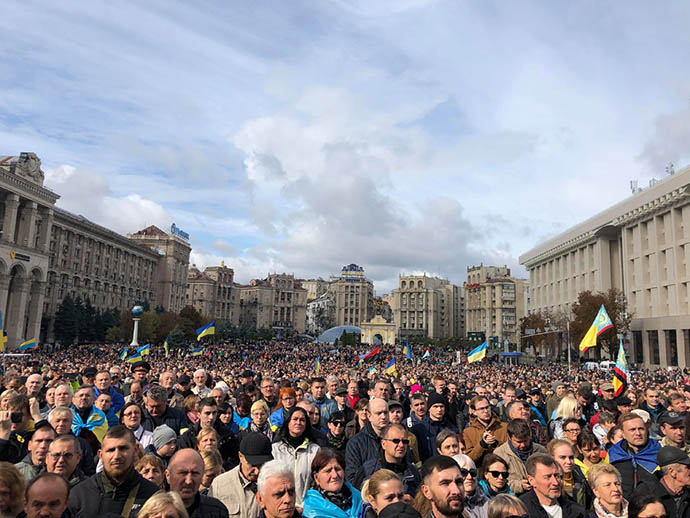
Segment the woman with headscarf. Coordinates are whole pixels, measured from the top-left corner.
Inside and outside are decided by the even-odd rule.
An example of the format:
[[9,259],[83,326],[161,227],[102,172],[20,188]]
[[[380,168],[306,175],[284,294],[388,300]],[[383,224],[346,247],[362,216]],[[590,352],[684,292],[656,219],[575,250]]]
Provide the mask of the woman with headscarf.
[[292,407],[288,413],[282,427],[275,437],[272,447],[272,452],[274,459],[283,461],[294,467],[296,498],[296,507],[301,507],[306,493],[310,483],[312,462],[319,449],[314,439],[309,416],[306,410],[300,407]]

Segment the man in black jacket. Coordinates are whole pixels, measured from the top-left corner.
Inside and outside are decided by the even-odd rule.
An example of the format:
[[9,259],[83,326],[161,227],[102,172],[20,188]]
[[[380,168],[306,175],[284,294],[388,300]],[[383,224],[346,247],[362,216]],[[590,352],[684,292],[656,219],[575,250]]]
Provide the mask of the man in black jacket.
[[134,468],[135,447],[136,441],[132,432],[123,425],[118,425],[109,429],[104,436],[99,454],[104,470],[74,487],[69,497],[69,507],[76,518],[93,518],[108,513],[112,513],[123,516],[134,516],[147,500],[159,490],[158,486],[143,478]]
[[380,398],[374,398],[367,404],[367,414],[368,420],[362,429],[349,440],[346,446],[346,480],[354,485],[356,481],[357,470],[368,460],[378,458],[380,450],[380,435],[389,422],[388,402]]
[[28,451],[28,444],[32,434],[26,430],[31,419],[30,414],[28,398],[24,395],[17,395],[10,398],[8,402],[8,409],[5,411],[0,411],[0,461],[5,461],[14,464],[20,462],[26,455]]
[[218,434],[218,450],[224,462],[224,467],[228,470],[236,466],[239,462],[238,452],[239,446],[237,438],[218,418],[218,409],[216,400],[210,396],[201,400],[199,407],[199,421],[188,429],[178,440],[178,449],[191,448],[196,448],[197,444],[197,436],[200,430],[204,427],[213,427]]
[[530,518],[548,518],[552,516],[562,516],[562,518],[586,518],[587,514],[584,509],[568,498],[562,495],[563,480],[560,468],[554,459],[547,454],[537,453],[529,457],[526,464],[526,468],[528,475],[528,481],[533,489],[523,494],[520,498],[526,507]]
[[199,490],[204,473],[204,462],[201,456],[195,449],[185,448],[176,452],[171,459],[166,472],[166,477],[171,491],[177,492],[181,497],[190,518],[229,518],[228,509],[220,500],[199,494]]
[[156,427],[165,424],[175,431],[179,435],[190,425],[184,411],[168,406],[168,394],[165,388],[159,385],[153,385],[146,391],[144,399],[145,405],[142,411],[142,419],[141,424],[145,430],[153,432]]
[[690,517],[690,469],[690,459],[684,451],[672,446],[665,446],[660,449],[657,455],[657,461],[661,471],[661,477],[641,484],[635,489],[633,496],[644,494],[651,494],[659,497],[665,508],[667,518],[683,518]]

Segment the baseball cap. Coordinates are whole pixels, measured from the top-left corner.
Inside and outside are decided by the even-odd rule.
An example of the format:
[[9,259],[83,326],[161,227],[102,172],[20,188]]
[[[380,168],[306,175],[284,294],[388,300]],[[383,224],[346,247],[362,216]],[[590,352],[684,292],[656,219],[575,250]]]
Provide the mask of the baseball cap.
[[344,395],[348,392],[346,387],[344,386],[340,386],[335,390],[334,395]]
[[690,458],[687,453],[680,449],[672,446],[664,446],[657,452],[657,462],[660,467],[663,467],[668,465],[677,463],[681,464],[690,465]]
[[616,405],[619,406],[629,406],[633,403],[632,402],[628,397],[624,396],[619,396],[621,397],[616,398]]
[[248,369],[246,369],[241,373],[239,377],[247,378],[252,377],[254,377],[254,372]]
[[273,459],[271,442],[266,435],[260,432],[249,432],[242,440],[240,444],[239,450],[250,465],[254,466],[259,466]]
[[98,372],[96,368],[94,367],[88,367],[83,370],[82,375],[87,376],[95,376],[97,373]]
[[399,401],[391,399],[388,403],[388,408],[389,410],[395,407],[403,408],[402,404]]
[[612,383],[608,382],[607,383],[603,383],[600,387],[601,391],[607,391],[614,390],[614,387]]
[[184,373],[180,375],[178,379],[178,383],[182,385],[187,384],[191,382],[191,378],[185,373]]
[[659,424],[670,424],[672,425],[681,423],[685,421],[685,417],[678,413],[674,411],[668,411],[662,413],[659,418],[658,421]]

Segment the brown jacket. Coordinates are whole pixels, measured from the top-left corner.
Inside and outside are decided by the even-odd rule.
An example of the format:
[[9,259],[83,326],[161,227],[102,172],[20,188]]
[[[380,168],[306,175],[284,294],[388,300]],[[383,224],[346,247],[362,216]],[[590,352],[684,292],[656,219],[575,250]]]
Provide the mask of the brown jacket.
[[[469,426],[464,430],[463,435],[466,451],[465,453],[474,461],[477,466],[481,466],[481,463],[485,454],[493,452],[494,449],[507,441],[507,427],[506,423],[500,421],[497,416],[492,415],[492,419],[485,428],[476,417],[472,418]],[[482,440],[483,433],[488,430],[492,432],[497,439],[497,443],[490,447],[486,447]]]
[[[494,453],[499,456],[508,463],[509,468],[508,485],[515,494],[519,495],[525,492],[522,486],[522,480],[527,480],[527,473],[525,465],[517,455],[512,450],[507,442],[495,449]],[[547,453],[547,450],[540,444],[533,443],[533,453]]]

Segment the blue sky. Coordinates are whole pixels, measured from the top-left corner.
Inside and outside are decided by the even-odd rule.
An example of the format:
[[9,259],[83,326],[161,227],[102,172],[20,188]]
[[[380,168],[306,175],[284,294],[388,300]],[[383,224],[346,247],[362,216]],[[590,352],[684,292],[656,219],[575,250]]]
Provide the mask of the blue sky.
[[522,274],[516,258],[539,242],[628,196],[631,178],[645,185],[672,161],[678,169],[688,164],[690,151],[690,34],[686,29],[690,16],[688,3],[649,4],[644,2],[360,1],[254,1],[39,2],[5,1],[0,26],[0,139],[3,155],[34,150],[42,159],[47,185],[63,196],[57,204],[125,234],[152,223],[167,229],[173,221],[192,235],[192,262],[203,268],[225,260],[241,283],[274,271],[294,272],[299,277],[328,277],[350,262],[361,264],[381,295],[396,286],[398,273],[429,272],[462,284],[467,265],[506,264]]

